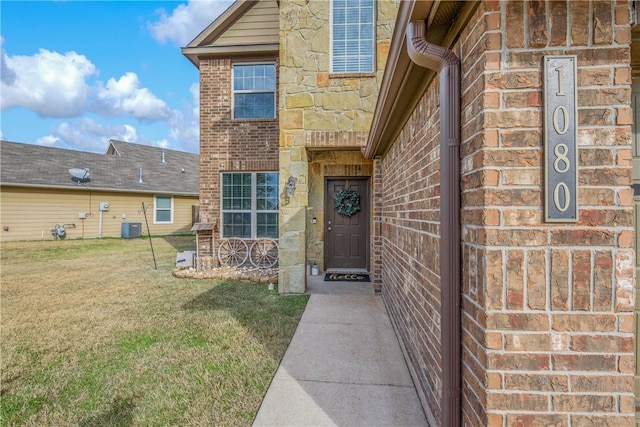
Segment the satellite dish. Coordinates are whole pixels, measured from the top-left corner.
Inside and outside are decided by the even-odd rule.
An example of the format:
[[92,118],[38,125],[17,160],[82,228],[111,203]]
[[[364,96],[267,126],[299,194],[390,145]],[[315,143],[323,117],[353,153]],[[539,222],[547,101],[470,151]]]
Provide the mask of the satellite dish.
[[82,169],[78,168],[72,168],[68,170],[70,171],[69,172],[72,177],[71,179],[79,184],[84,183],[90,181],[89,175],[90,175],[89,169],[85,168]]

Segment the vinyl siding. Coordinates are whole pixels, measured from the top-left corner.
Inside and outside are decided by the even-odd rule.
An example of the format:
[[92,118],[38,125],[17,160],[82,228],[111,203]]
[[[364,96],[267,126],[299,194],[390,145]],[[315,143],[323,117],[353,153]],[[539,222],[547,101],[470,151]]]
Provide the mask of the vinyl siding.
[[[121,222],[138,222],[142,224],[142,233],[146,234],[145,220],[141,211],[143,201],[149,208],[147,216],[151,233],[160,234],[189,233],[192,225],[192,206],[198,204],[198,196],[174,196],[174,220],[172,224],[153,224],[153,212],[154,194],[121,193],[98,191],[89,191],[85,189],[72,190],[36,189],[3,186],[0,190],[0,241],[53,239],[49,229],[58,224],[76,224],[75,228],[70,227],[66,229],[68,239],[99,237],[100,202],[109,202],[109,211],[102,213],[102,237],[121,237]],[[87,213],[87,219],[79,219],[79,213]],[[124,213],[127,219],[121,218]]]
[[275,0],[268,0],[259,2],[248,11],[213,43],[213,46],[238,45],[263,44],[279,43],[279,10]]

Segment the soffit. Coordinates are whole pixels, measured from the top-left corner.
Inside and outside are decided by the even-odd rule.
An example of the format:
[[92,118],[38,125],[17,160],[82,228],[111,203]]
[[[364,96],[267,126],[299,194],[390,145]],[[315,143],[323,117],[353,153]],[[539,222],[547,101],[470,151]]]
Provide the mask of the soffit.
[[406,43],[405,32],[409,22],[423,20],[427,23],[426,38],[428,42],[448,48],[453,46],[471,15],[480,2],[474,1],[412,1],[401,2],[394,30],[391,47],[368,141],[364,151],[366,157],[370,158],[384,154],[390,145],[395,139],[428,85],[437,73],[415,65],[408,57]]

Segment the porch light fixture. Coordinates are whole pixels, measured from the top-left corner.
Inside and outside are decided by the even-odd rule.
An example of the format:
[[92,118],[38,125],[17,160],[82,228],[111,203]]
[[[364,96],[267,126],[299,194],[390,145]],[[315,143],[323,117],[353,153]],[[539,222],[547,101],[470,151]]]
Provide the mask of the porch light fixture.
[[290,176],[286,185],[286,192],[289,197],[292,197],[294,194],[296,188],[296,184],[295,183],[296,179],[292,176]]

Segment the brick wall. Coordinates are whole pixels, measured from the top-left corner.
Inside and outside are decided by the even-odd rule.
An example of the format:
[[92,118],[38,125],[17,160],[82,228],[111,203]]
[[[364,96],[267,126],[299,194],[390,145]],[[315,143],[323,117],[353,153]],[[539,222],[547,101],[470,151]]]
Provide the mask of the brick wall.
[[[630,160],[630,8],[626,2],[485,2],[477,13],[474,27],[469,27],[458,50],[463,62],[463,126],[462,130],[464,306],[464,413],[467,424],[510,425],[550,424],[555,425],[632,425],[634,408],[633,383],[633,282],[631,166]],[[542,56],[549,54],[578,55],[578,70],[579,220],[575,225],[543,223],[543,199]]]
[[[624,1],[483,1],[453,49],[462,62],[462,286],[463,423],[470,426],[589,425],[634,425],[633,371],[634,367],[633,308],[634,304],[633,195],[631,190],[630,29],[630,5]],[[431,85],[382,163],[382,291],[402,338],[429,411],[439,418],[439,280],[437,247],[439,238],[437,82]],[[579,222],[571,224],[543,223],[543,155],[542,56],[548,54],[578,55]]]
[[[233,62],[229,59],[201,59],[200,64],[200,222],[212,222],[220,219],[220,173],[227,171],[278,171],[278,118],[266,120],[239,120],[231,118],[231,102],[232,98],[231,69]],[[202,257],[212,253],[210,234],[204,235],[199,248]]]
[[440,227],[439,222],[439,134],[437,124],[438,91],[436,85],[420,102],[399,137],[383,160],[379,172],[382,181],[381,202],[381,244],[382,250],[381,263],[382,293],[408,355],[419,387],[434,418],[439,419],[439,397],[441,393],[440,322],[440,287],[438,247]]

